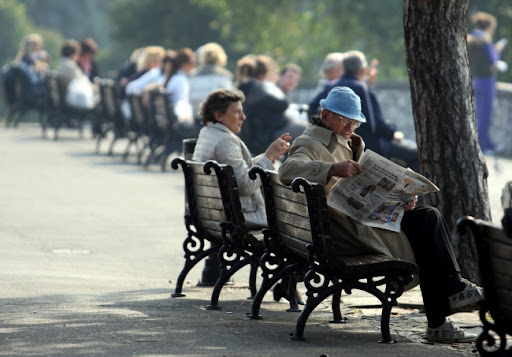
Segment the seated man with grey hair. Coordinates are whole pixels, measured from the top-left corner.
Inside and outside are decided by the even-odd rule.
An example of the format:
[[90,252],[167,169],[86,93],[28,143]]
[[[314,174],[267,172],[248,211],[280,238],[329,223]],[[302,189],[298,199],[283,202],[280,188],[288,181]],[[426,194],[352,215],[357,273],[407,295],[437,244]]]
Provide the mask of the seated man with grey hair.
[[368,64],[365,55],[359,51],[349,51],[344,54],[343,65],[344,73],[340,79],[331,87],[326,89],[320,93],[311,101],[309,111],[310,116],[314,114],[318,109],[320,100],[326,97],[330,89],[336,86],[345,86],[350,88],[361,98],[362,104],[362,112],[368,120],[358,128],[357,133],[365,138],[366,147],[385,157],[397,162],[403,166],[408,167],[417,172],[421,171],[419,162],[418,151],[416,145],[408,143],[404,139],[403,133],[397,130],[394,124],[384,119],[379,102],[372,88],[364,80],[368,70]]

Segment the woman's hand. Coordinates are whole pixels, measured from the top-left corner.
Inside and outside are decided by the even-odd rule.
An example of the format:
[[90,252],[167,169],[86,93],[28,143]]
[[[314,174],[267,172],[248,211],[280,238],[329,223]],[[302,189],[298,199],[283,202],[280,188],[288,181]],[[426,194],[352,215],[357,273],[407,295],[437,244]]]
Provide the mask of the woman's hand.
[[284,133],[278,138],[273,142],[270,145],[265,152],[265,156],[273,163],[283,155],[290,150],[290,146],[289,142],[291,139],[290,133]]
[[412,197],[411,198],[404,206],[405,211],[412,211],[415,207],[418,200],[418,196],[416,195]]

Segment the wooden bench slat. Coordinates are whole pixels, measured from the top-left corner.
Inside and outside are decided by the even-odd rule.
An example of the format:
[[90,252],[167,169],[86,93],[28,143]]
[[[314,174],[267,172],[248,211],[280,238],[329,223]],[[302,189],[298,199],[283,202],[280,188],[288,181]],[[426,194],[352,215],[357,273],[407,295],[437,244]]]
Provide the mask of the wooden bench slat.
[[207,186],[203,186],[199,185],[194,187],[194,193],[196,196],[207,197],[212,197],[221,199],[221,194],[219,189]]
[[304,229],[288,223],[284,221],[277,221],[276,224],[282,235],[293,236],[295,240],[300,240],[308,244],[312,243],[311,232],[309,229]]
[[212,197],[207,197],[196,195],[195,198],[195,202],[196,206],[207,209],[218,210],[219,210],[223,211],[224,209],[222,200],[220,198]]
[[499,273],[495,274],[495,283],[497,288],[507,288],[512,289],[512,271],[507,271],[509,272],[505,272],[505,274]]
[[198,174],[193,177],[193,179],[194,185],[205,186],[215,187],[218,191],[218,183],[217,179],[215,175]]
[[289,212],[301,217],[305,218],[308,222],[309,221],[309,217],[308,210],[306,205],[296,204],[298,203],[288,200],[284,199],[274,196],[274,200],[273,205],[274,203],[275,208],[281,211]]
[[491,241],[490,248],[490,254],[495,257],[510,260],[510,257],[512,257],[512,238],[510,242],[505,242],[501,239],[497,239],[493,237],[489,240]]
[[283,222],[289,225],[292,225],[309,231],[311,230],[310,221],[309,217],[295,214],[294,212],[277,209],[274,211],[275,215],[275,219],[279,222]]
[[307,200],[304,194],[300,194],[293,192],[293,191],[290,187],[277,184],[273,184],[272,187],[273,192],[275,197],[288,200],[295,203],[300,203],[305,206],[307,207]]
[[199,217],[198,217],[201,221],[206,219],[207,220],[214,220],[220,222],[226,221],[226,217],[224,211],[222,210],[216,210],[209,208],[197,207],[197,209]]
[[505,319],[508,319],[506,320],[511,321],[512,319],[512,307],[511,305],[507,305],[502,307],[502,310],[504,314]]
[[507,259],[499,258],[501,257],[492,256],[491,259],[491,263],[493,267],[493,269],[495,273],[500,273],[505,275],[509,275],[512,274],[512,262],[511,258]]

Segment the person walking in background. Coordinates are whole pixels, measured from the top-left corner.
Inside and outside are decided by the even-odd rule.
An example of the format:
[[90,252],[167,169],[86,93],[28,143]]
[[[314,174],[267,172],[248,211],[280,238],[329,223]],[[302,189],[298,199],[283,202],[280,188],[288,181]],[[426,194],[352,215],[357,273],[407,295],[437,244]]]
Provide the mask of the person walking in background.
[[467,43],[468,54],[474,92],[475,105],[478,137],[481,149],[484,154],[492,155],[500,151],[501,145],[496,145],[490,137],[490,128],[492,123],[493,105],[497,94],[496,87],[496,74],[507,69],[506,64],[499,59],[506,42],[505,38],[494,44],[491,39],[497,26],[496,17],[484,12],[478,12],[471,17],[471,21],[474,28],[468,36]]

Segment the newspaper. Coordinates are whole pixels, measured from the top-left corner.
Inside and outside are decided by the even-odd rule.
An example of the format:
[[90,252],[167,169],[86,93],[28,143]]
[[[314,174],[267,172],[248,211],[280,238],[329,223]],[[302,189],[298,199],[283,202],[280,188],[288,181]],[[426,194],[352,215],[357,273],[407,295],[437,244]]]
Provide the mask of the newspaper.
[[400,232],[400,224],[404,214],[404,205],[416,195],[424,195],[431,192],[439,191],[438,187],[426,178],[410,169],[402,167],[370,150],[366,150],[359,163],[361,167],[361,174],[351,178],[340,179],[332,188],[329,194],[327,202],[329,206],[346,214],[356,220],[368,226],[381,228],[397,232]]

